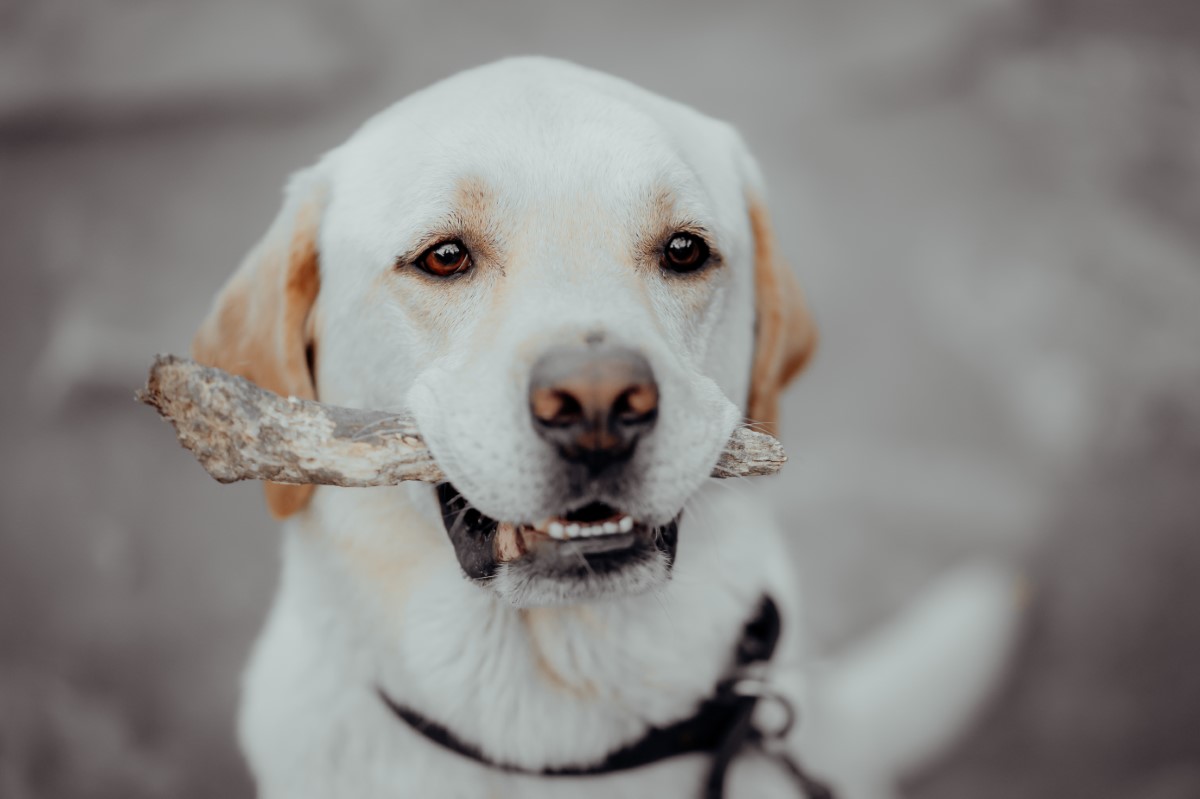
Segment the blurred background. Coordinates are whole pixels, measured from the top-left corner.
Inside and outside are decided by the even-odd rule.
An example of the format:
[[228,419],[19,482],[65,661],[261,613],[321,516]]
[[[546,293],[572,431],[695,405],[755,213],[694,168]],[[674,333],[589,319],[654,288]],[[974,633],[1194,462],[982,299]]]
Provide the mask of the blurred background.
[[442,76],[509,54],[557,54],[616,74],[737,124],[762,162],[783,244],[809,293],[824,338],[816,362],[790,394],[783,425],[793,463],[770,487],[790,530],[819,641],[836,650],[954,563],[982,554],[1015,560],[1031,583],[1027,630],[1009,679],[974,735],[908,788],[912,798],[1105,797],[1200,798],[1200,4],[1192,0],[858,0],[555,3],[350,0],[336,4],[279,0],[5,0],[0,6],[0,366],[6,379],[0,398],[0,797],[248,797],[252,788],[232,737],[239,673],[277,580],[277,534],[253,486],[217,487],[132,394],[155,351],[183,352],[212,295],[274,215],[285,176],[346,137],[371,113]]

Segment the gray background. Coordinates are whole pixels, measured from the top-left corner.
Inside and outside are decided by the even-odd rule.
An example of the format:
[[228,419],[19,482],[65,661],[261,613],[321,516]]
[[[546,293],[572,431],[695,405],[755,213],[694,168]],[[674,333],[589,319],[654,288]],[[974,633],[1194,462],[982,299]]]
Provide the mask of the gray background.
[[810,294],[824,337],[817,361],[789,396],[784,425],[793,463],[772,487],[809,589],[818,638],[836,649],[954,563],[981,553],[1014,559],[1034,586],[1023,644],[1005,687],[975,734],[910,788],[917,797],[1118,797],[1190,799],[1200,796],[1200,29],[1200,5],[1191,0],[872,0],[537,3],[383,2],[9,0],[0,7],[0,316],[4,389],[0,394],[0,797],[249,796],[251,785],[231,739],[238,675],[277,578],[277,535],[254,486],[218,487],[173,442],[168,429],[130,397],[154,351],[183,351],[212,294],[273,216],[285,176],[349,134],[370,113],[443,75],[505,55],[544,52],[600,67],[738,124],[767,173],[781,239]]

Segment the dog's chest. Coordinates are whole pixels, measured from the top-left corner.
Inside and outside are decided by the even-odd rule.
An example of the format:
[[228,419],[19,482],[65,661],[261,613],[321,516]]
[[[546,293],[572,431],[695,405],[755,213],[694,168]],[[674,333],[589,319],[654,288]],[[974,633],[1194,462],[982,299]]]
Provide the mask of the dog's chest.
[[[560,609],[513,610],[462,579],[452,558],[429,557],[399,612],[385,612],[382,596],[345,581],[345,571],[330,567],[326,548],[306,537],[289,538],[282,591],[249,672],[242,721],[243,743],[265,796],[516,796],[566,795],[695,796],[708,765],[706,756],[688,755],[612,776],[575,778],[520,777],[483,766],[440,748],[396,718],[380,698],[379,690],[448,729],[495,760],[535,768],[593,763],[642,735],[648,725],[663,726],[689,716],[729,670],[741,630],[768,585],[760,537],[773,538],[768,529],[740,530],[737,541],[724,541],[694,527],[671,584],[659,594]],[[776,767],[744,755],[731,776],[731,788],[747,780],[774,783]],[[747,795],[769,796],[765,788]]]

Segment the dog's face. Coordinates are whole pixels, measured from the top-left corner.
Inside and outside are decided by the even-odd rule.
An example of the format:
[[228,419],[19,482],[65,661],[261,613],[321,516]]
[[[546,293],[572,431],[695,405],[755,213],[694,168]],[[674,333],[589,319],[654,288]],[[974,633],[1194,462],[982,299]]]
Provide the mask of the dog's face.
[[[283,211],[264,240],[223,292],[196,340],[196,356],[282,392],[360,408],[410,408],[449,482],[435,489],[447,532],[464,572],[519,605],[569,602],[644,591],[669,578],[682,509],[707,478],[730,433],[743,418],[773,424],[778,392],[811,351],[814,336],[797,288],[774,254],[753,163],[731,128],[616,80],[559,62],[523,58],[464,73],[394,105],[292,182]],[[303,510],[312,487],[268,486],[268,501],[277,517]]]

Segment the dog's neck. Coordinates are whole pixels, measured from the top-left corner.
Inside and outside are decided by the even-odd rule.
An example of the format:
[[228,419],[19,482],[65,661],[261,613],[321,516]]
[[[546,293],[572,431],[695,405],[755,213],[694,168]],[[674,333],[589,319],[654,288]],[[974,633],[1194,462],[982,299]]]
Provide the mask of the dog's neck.
[[[367,492],[351,489],[318,491],[312,510],[289,525],[284,586],[303,581],[314,619],[314,636],[342,635],[340,642],[326,641],[321,650],[346,661],[338,667],[366,690],[382,687],[393,697],[459,734],[498,759],[535,768],[594,759],[639,736],[648,725],[665,725],[690,714],[726,671],[737,636],[765,590],[778,590],[763,565],[771,562],[771,543],[748,539],[771,526],[747,517],[754,505],[748,495],[727,491],[702,493],[685,513],[673,579],[651,593],[563,607],[514,609],[485,586],[464,578],[426,486]],[[510,734],[517,718],[524,734]]]

